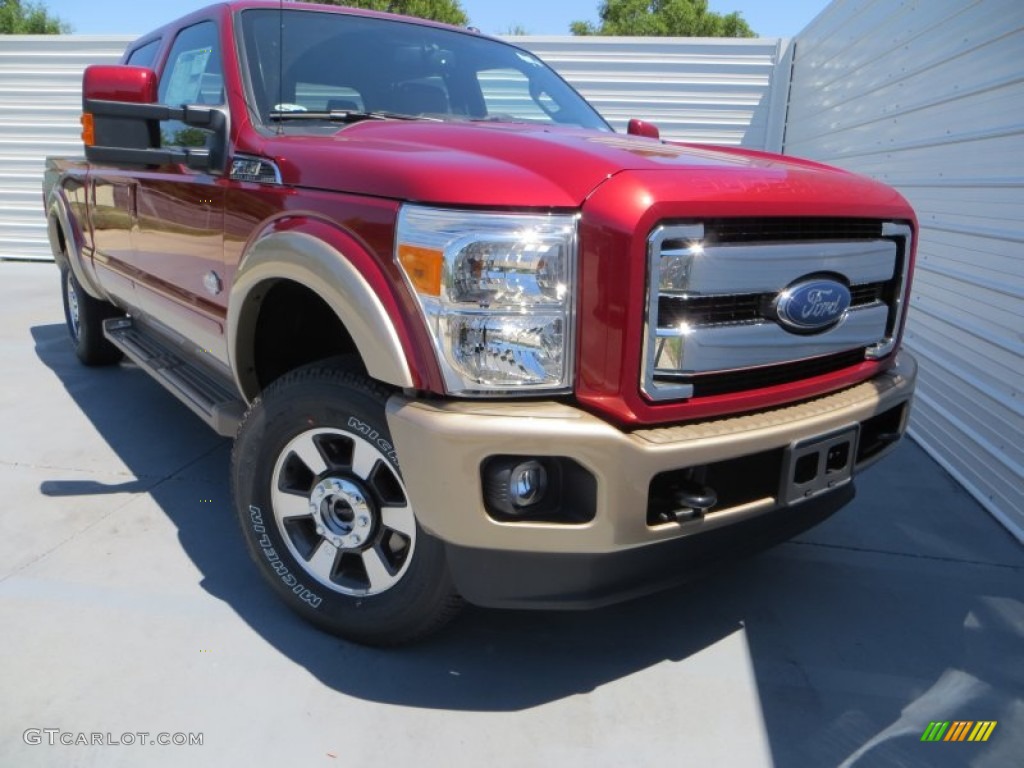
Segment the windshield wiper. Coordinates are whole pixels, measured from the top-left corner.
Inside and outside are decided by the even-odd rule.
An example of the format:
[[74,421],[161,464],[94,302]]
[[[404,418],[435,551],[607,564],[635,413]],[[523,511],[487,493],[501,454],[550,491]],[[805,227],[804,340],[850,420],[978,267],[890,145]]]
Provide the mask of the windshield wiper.
[[385,111],[324,110],[326,111],[270,111],[269,120],[273,122],[296,121],[324,121],[346,123],[352,123],[367,120],[409,120],[430,119],[422,117]]

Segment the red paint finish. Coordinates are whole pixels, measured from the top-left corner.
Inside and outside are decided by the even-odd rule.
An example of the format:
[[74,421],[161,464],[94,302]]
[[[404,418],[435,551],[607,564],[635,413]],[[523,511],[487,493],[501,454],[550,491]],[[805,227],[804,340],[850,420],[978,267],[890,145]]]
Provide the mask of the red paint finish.
[[148,104],[157,102],[158,83],[155,72],[147,68],[117,65],[90,65],[83,73],[83,100],[100,100],[124,102],[136,104]]
[[614,154],[588,142],[593,133],[569,128],[545,128],[517,125],[366,121],[346,127],[331,136],[270,136],[261,141],[261,151],[279,159],[285,184],[418,202],[473,207],[535,209],[574,209],[600,183],[623,167]]

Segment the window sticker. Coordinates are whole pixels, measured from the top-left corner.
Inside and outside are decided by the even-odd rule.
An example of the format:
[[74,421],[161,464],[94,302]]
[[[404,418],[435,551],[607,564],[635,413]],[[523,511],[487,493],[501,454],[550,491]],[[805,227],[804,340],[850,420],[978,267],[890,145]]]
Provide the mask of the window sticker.
[[175,105],[196,103],[199,99],[200,88],[203,75],[212,52],[211,46],[183,52],[176,59],[170,78],[165,98],[165,103]]

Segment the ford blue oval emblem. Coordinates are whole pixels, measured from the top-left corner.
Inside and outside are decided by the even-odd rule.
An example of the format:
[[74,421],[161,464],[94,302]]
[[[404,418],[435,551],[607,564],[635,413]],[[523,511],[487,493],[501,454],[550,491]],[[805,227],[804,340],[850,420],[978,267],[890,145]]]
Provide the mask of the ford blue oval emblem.
[[792,285],[779,294],[774,303],[775,313],[780,324],[789,330],[805,333],[824,330],[836,324],[843,319],[851,303],[851,295],[849,289],[841,283],[830,279],[812,279]]

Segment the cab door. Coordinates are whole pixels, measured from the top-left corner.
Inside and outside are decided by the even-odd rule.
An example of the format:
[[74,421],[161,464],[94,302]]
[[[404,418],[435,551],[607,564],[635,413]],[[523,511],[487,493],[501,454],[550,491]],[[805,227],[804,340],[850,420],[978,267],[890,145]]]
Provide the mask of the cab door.
[[[224,257],[224,182],[220,177],[175,163],[138,173],[134,199],[133,262],[137,271],[136,302],[139,311],[149,319],[174,329],[198,348],[218,355],[223,346],[227,299]],[[175,106],[183,104],[224,105],[222,56],[217,23],[209,19],[184,28],[177,33],[163,67],[159,83],[159,103]],[[174,121],[161,122],[161,146],[203,146],[209,139],[209,132]]]

